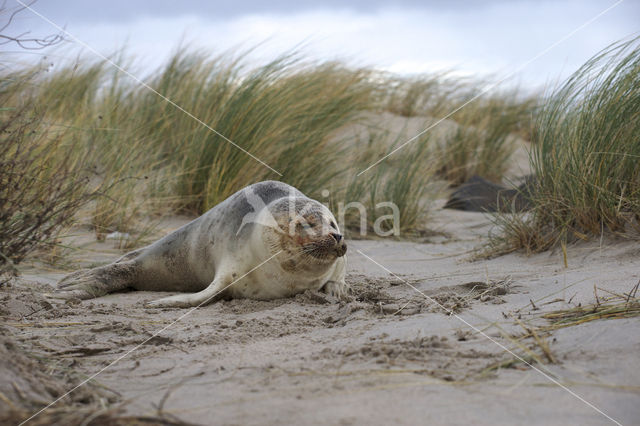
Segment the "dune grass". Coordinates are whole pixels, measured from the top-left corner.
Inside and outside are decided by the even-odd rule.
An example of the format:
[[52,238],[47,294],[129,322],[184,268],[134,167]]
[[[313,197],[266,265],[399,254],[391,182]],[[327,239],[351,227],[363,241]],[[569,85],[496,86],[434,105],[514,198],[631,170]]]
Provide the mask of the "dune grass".
[[[242,60],[223,55],[212,59],[198,53],[176,53],[166,66],[150,75],[149,85],[190,114],[186,113],[147,89],[132,85],[111,72],[69,82],[83,87],[72,91],[82,97],[77,102],[83,102],[88,86],[103,85],[92,103],[76,115],[75,126],[85,130],[88,144],[99,153],[105,171],[109,171],[115,180],[145,177],[154,181],[150,188],[153,198],[170,199],[175,207],[195,213],[202,213],[249,183],[266,179],[281,179],[311,194],[325,187],[336,174],[344,145],[330,138],[331,133],[351,120],[356,114],[369,106],[373,87],[367,80],[369,71],[348,69],[337,63],[307,64],[295,55],[285,55],[266,65],[255,69],[245,69]],[[237,145],[279,172],[281,176],[233,145]],[[212,131],[190,115],[194,116],[217,132]]]
[[614,44],[593,57],[547,98],[538,115],[531,159],[532,167],[537,177],[532,197],[534,208],[530,215],[522,217],[509,215],[495,217],[502,231],[492,242],[495,251],[502,252],[523,248],[530,252],[542,251],[578,239],[585,240],[608,232],[629,237],[638,236],[640,223],[640,37],[629,41]]
[[386,83],[388,94],[386,101],[386,109],[397,114],[409,117],[421,116],[436,119],[447,117],[457,124],[456,130],[448,133],[443,140],[434,145],[433,157],[438,161],[438,175],[458,186],[474,174],[499,183],[508,167],[508,161],[515,148],[513,141],[515,136],[530,141],[538,100],[536,95],[523,96],[515,89],[484,94],[480,91],[490,82],[455,77],[450,73],[424,75],[408,78],[389,78]]
[[[429,205],[435,195],[434,185],[435,165],[431,160],[429,135],[423,136],[413,144],[409,145],[373,168],[364,175],[359,176],[356,174],[387,154],[410,137],[403,131],[397,134],[390,145],[386,142],[389,138],[388,132],[380,131],[371,133],[365,146],[359,146],[353,151],[348,183],[342,191],[338,191],[338,197],[341,201],[332,205],[332,210],[338,215],[338,219],[348,231],[348,236],[354,238],[367,235],[412,237],[424,229],[429,210]],[[359,210],[354,201],[361,203],[365,210]]]
[[[55,245],[58,235],[73,219],[78,210],[96,197],[101,187],[90,188],[89,183],[93,171],[80,162],[74,154],[75,147],[58,132],[52,132],[33,109],[28,105],[0,108],[0,281],[15,272],[14,266],[39,247]],[[9,105],[2,102],[4,97],[0,92],[0,104]]]
[[[48,136],[33,139],[35,144],[60,154],[35,157],[34,167],[63,171],[70,184],[90,170],[89,181],[75,186],[93,194],[88,208],[84,202],[82,222],[93,228],[99,240],[112,231],[131,233],[134,241],[149,231],[150,218],[181,212],[201,214],[247,184],[267,179],[283,180],[314,198],[329,202],[338,214],[339,203],[361,202],[368,210],[365,226],[369,236],[374,229],[397,236],[414,234],[424,228],[432,182],[443,177],[455,185],[474,172],[498,180],[510,153],[505,137],[518,126],[516,109],[523,105],[500,95],[458,113],[458,133],[443,141],[436,141],[428,134],[375,167],[368,176],[357,178],[355,174],[412,136],[407,132],[384,134],[389,129],[374,129],[368,144],[360,145],[353,134],[342,130],[361,121],[362,113],[394,110],[402,116],[439,117],[475,93],[471,83],[445,75],[423,76],[410,79],[381,75],[373,70],[352,68],[336,62],[309,62],[296,52],[284,55],[262,66],[248,67],[244,55],[225,54],[217,56],[178,50],[164,66],[148,73],[144,81],[184,111],[105,64],[83,59],[51,69],[36,67],[0,74],[0,92],[6,108],[17,108],[29,102],[31,115]],[[346,209],[344,224],[354,235],[360,230],[359,210]],[[118,52],[113,59],[130,70],[134,59]],[[384,202],[397,205],[398,224],[388,218],[395,210]],[[4,150],[2,161],[11,161],[16,151]],[[260,159],[274,170],[253,159],[229,141]],[[64,223],[72,223],[73,210],[66,211]],[[330,200],[322,198],[323,190],[330,190]]]
[[448,137],[443,144],[436,145],[436,154],[440,164],[437,173],[454,185],[461,184],[475,174],[495,182],[500,182],[509,166],[509,160],[516,147],[513,139],[517,136],[529,137],[525,129],[529,126],[528,121],[536,112],[536,98],[520,99],[517,92],[487,95],[471,102],[450,117],[458,124],[457,130]]
[[[330,138],[332,132],[353,119],[356,114],[369,106],[372,87],[367,81],[368,71],[348,69],[338,64],[304,64],[294,56],[284,56],[264,66],[243,74],[241,65],[221,59],[212,62],[200,57],[176,58],[156,79],[154,86],[162,93],[168,93],[172,100],[205,122],[217,131],[279,172],[280,176],[208,129],[152,94],[145,95],[149,112],[148,138],[158,143],[179,176],[175,191],[180,196],[194,201],[185,207],[200,213],[210,208],[250,182],[268,179],[280,179],[312,195],[325,187],[344,168],[339,166],[344,146]],[[161,126],[151,126],[152,122],[159,122]]]
[[441,72],[439,73],[423,74],[409,77],[387,76],[384,80],[384,93],[382,97],[385,109],[395,114],[407,117],[424,116],[441,117],[451,112],[461,103],[473,96],[473,90],[479,82],[472,82],[467,79],[456,77],[450,72]]
[[[65,171],[61,176],[73,186],[80,166],[93,171],[90,182],[75,186],[100,195],[92,199],[89,223],[99,239],[111,231],[139,233],[143,217],[184,211],[199,215],[247,184],[266,179],[282,180],[317,198],[321,189],[337,187],[336,193],[345,189],[335,183],[348,170],[344,153],[350,149],[350,141],[335,136],[334,131],[353,121],[361,111],[371,108],[376,87],[369,79],[370,70],[348,68],[338,63],[306,63],[296,54],[285,55],[261,67],[247,69],[241,56],[224,55],[213,58],[197,53],[176,53],[166,66],[153,72],[147,80],[150,86],[219,133],[214,132],[158,95],[132,82],[113,69],[85,60],[57,68],[52,72],[36,67],[0,76],[3,104],[9,110],[28,102],[32,107],[29,113],[45,126],[55,145],[42,138],[30,138],[44,156],[33,156],[34,167]],[[5,145],[2,161],[10,163],[17,160],[18,151]],[[233,145],[229,140],[251,153],[282,174],[278,175]],[[9,126],[16,120],[4,113],[2,124]],[[64,223],[69,223],[74,212],[68,211]],[[15,195],[21,188],[14,188],[10,190]],[[58,202],[65,203],[61,193]]]

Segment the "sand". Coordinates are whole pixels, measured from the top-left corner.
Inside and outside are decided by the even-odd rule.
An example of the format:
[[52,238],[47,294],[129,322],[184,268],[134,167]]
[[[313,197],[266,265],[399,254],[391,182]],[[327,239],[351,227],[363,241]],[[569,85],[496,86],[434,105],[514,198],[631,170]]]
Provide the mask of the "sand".
[[[599,320],[557,330],[544,336],[556,363],[550,363],[531,337],[516,344],[509,336],[523,333],[516,319],[528,325],[546,325],[541,313],[594,302],[596,293],[603,302],[610,293],[628,292],[640,279],[640,245],[636,242],[608,239],[569,246],[566,268],[561,250],[532,256],[513,254],[489,260],[469,261],[473,249],[485,242],[492,225],[482,213],[442,211],[435,214],[430,225],[440,233],[421,243],[384,240],[348,241],[348,280],[354,288],[353,300],[343,303],[320,293],[309,292],[293,298],[273,301],[230,300],[202,307],[183,317],[185,309],[145,309],[142,302],[166,295],[148,292],[119,293],[88,301],[59,302],[43,296],[67,270],[109,262],[121,254],[110,242],[94,242],[87,230],[77,229],[76,240],[84,241],[82,250],[66,253],[64,267],[51,267],[36,259],[22,267],[22,277],[0,290],[4,362],[0,363],[0,411],[6,414],[9,408],[2,396],[31,413],[122,356],[127,355],[53,407],[121,407],[120,415],[157,416],[200,424],[342,424],[608,424],[612,421],[571,393],[567,389],[622,424],[637,424],[640,414],[640,317]],[[533,364],[567,388],[563,389],[534,369],[513,359],[498,343],[525,357],[531,351],[543,362]],[[188,218],[174,218],[162,225],[165,233],[185,222]],[[454,311],[454,316],[409,285]],[[366,257],[366,255],[394,273],[395,277]],[[483,332],[487,338],[465,324],[462,319]],[[168,325],[167,329],[149,341],[150,337]]]

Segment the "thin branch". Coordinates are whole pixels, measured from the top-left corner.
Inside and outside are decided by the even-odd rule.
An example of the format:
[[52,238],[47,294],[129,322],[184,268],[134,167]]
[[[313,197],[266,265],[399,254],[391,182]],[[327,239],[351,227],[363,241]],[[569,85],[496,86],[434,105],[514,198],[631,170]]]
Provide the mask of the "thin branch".
[[[8,29],[13,22],[15,17],[20,13],[29,7],[30,7],[38,0],[34,0],[25,6],[21,6],[14,9],[11,12],[7,21],[4,25],[0,26],[0,45],[5,45],[11,43],[15,43],[20,47],[26,50],[36,50],[52,46],[60,43],[65,40],[62,32],[44,37],[26,37],[31,31],[27,31],[16,36],[12,36],[2,33]],[[6,1],[3,1],[0,7],[0,16],[11,11],[6,6]]]

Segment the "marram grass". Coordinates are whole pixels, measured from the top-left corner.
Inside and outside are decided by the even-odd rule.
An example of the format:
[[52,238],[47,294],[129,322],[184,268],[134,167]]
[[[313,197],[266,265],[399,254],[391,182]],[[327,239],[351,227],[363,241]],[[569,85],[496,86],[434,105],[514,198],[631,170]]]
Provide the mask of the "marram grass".
[[[148,153],[167,167],[174,178],[171,193],[185,201],[184,209],[202,213],[249,183],[267,179],[283,180],[312,195],[326,187],[338,171],[345,170],[340,165],[342,145],[330,138],[333,131],[353,120],[355,115],[369,106],[373,87],[367,80],[369,72],[365,70],[351,70],[337,63],[305,64],[294,55],[283,56],[264,66],[246,71],[241,63],[226,57],[210,58],[196,54],[176,54],[169,63],[151,78],[150,86],[217,131],[214,132],[153,93],[140,89],[134,96],[115,106],[112,111],[124,110],[132,124],[126,130],[127,139],[143,141]],[[228,139],[279,172],[281,176],[233,145]]]
[[535,112],[535,98],[520,99],[516,92],[490,95],[475,99],[450,117],[458,125],[456,130],[449,135],[443,144],[438,145],[435,153],[439,159],[438,174],[455,185],[463,183],[474,174],[499,183],[509,166],[509,161],[515,149],[514,136],[522,133],[527,121]]
[[[358,234],[412,237],[419,234],[424,228],[429,212],[429,205],[433,200],[436,192],[433,187],[434,183],[435,165],[432,160],[428,134],[423,136],[413,144],[409,144],[358,177],[359,173],[406,141],[409,137],[404,129],[388,144],[389,132],[372,132],[365,144],[356,145],[355,149],[350,152],[349,160],[352,165],[348,172],[346,186],[332,201],[331,210],[338,215],[338,220],[344,223],[349,237],[358,238]],[[395,212],[395,219],[391,219]]]
[[584,240],[607,233],[637,238],[640,230],[640,37],[629,41],[616,43],[593,57],[545,100],[536,120],[531,163],[537,181],[532,193],[533,210],[528,216],[502,215],[495,217],[502,231],[493,241],[495,252],[504,252],[522,248],[530,252],[541,251],[578,239]]
[[441,74],[423,75],[407,78],[389,77],[385,82],[385,108],[396,114],[409,117],[421,116],[435,119],[447,118],[457,124],[457,130],[447,133],[443,140],[436,142],[432,156],[436,159],[438,175],[455,185],[459,185],[475,174],[493,181],[500,182],[509,165],[509,160],[515,148],[513,137],[518,136],[526,140],[530,140],[538,100],[536,95],[524,97],[515,89],[482,93],[483,86],[489,85],[489,81],[476,81],[452,76],[450,72]]
[[[99,238],[114,230],[138,235],[152,217],[185,211],[199,215],[249,183],[276,178],[297,187],[311,197],[334,204],[359,202],[367,207],[366,229],[372,231],[379,216],[393,213],[391,208],[378,205],[392,201],[398,208],[401,237],[424,230],[432,182],[443,176],[455,183],[476,172],[497,180],[508,161],[509,149],[504,137],[514,130],[524,106],[501,95],[469,105],[454,118],[462,122],[458,133],[445,141],[432,141],[429,132],[359,177],[355,175],[392,150],[383,134],[391,131],[397,146],[414,135],[378,126],[367,144],[358,144],[358,137],[343,129],[360,123],[364,112],[374,113],[397,109],[402,116],[442,117],[475,93],[472,83],[447,76],[423,76],[410,80],[380,74],[371,69],[354,69],[337,62],[309,63],[296,53],[284,55],[268,64],[249,68],[243,55],[225,54],[217,57],[197,52],[176,52],[165,66],[151,72],[144,79],[152,88],[282,174],[278,175],[178,108],[107,65],[86,60],[50,69],[38,67],[0,74],[0,94],[6,111],[28,106],[32,118],[42,123],[63,150],[64,156],[43,156],[47,169],[69,164],[69,180],[80,170],[91,170],[87,191],[94,195],[89,205],[74,220],[92,226]],[[361,222],[355,209],[345,212],[345,225],[357,233]],[[133,58],[117,53],[114,59],[128,69]],[[377,221],[378,228],[388,232],[392,224],[389,220]],[[5,151],[0,161],[12,161],[13,152]],[[330,190],[329,200],[322,196],[324,190]],[[35,159],[34,167],[46,166]]]

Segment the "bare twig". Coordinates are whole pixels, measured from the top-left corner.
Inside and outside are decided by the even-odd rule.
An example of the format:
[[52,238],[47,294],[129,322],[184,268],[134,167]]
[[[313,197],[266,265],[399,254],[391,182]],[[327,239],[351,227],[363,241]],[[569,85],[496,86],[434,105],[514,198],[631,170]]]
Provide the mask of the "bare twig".
[[20,47],[27,50],[36,50],[52,46],[63,42],[65,39],[62,32],[56,34],[52,34],[44,37],[26,37],[30,34],[30,30],[14,36],[3,33],[9,28],[13,22],[15,17],[23,11],[34,4],[37,1],[35,0],[24,6],[22,5],[12,9],[6,8],[6,0],[0,7],[0,16],[9,13],[9,16],[6,23],[0,26],[0,45],[15,43]]

